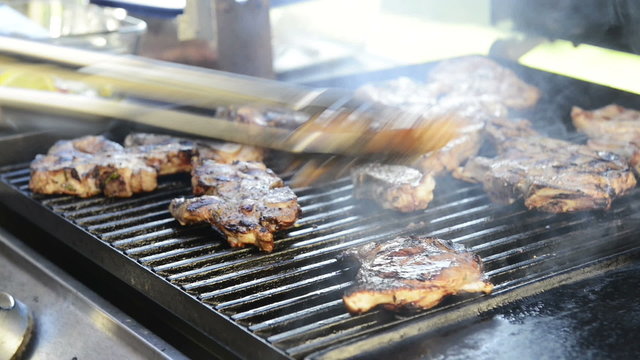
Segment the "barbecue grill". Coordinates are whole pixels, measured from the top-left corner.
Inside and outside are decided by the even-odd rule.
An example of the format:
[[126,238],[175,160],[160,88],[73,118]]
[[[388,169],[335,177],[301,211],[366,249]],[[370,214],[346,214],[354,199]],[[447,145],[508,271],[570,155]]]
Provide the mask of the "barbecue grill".
[[[3,159],[5,165],[0,172],[0,201],[17,214],[16,220],[4,225],[19,233],[31,222],[54,238],[33,246],[73,254],[63,260],[81,263],[96,274],[108,273],[104,284],[92,284],[115,303],[127,303],[126,296],[159,313],[157,330],[190,342],[181,350],[195,355],[271,359],[328,359],[350,357],[404,356],[411,357],[432,354],[447,343],[455,355],[456,339],[483,331],[483,324],[505,314],[514,314],[543,295],[561,292],[560,299],[570,299],[583,285],[563,285],[582,280],[593,282],[617,269],[635,269],[640,251],[640,193],[637,189],[615,201],[611,210],[561,214],[527,211],[520,202],[509,206],[493,205],[480,186],[445,177],[437,181],[434,200],[426,210],[400,215],[352,199],[350,179],[345,178],[295,190],[304,214],[294,228],[278,233],[274,253],[264,254],[253,248],[233,249],[208,226],[181,227],[166,210],[171,199],[191,193],[188,176],[163,177],[157,191],[127,199],[88,198],[33,195],[28,189],[29,163]],[[481,256],[489,279],[496,285],[493,294],[450,297],[435,308],[417,313],[395,314],[380,309],[356,316],[350,315],[342,304],[341,295],[353,283],[355,270],[340,259],[343,251],[369,242],[409,234],[431,235],[462,244]],[[537,129],[551,136],[579,142],[586,140],[573,131],[568,118],[571,105],[593,108],[613,103],[640,108],[640,99],[636,95],[503,62],[526,81],[540,88],[544,97],[535,108],[517,115],[529,118]],[[403,75],[423,80],[432,63],[328,80],[313,85],[353,88],[367,81],[381,81]],[[31,158],[39,151],[27,140],[12,144],[11,150]],[[499,338],[509,342],[508,328],[495,331]],[[117,141],[120,129],[105,133]],[[638,321],[632,301],[626,305]],[[624,349],[618,354],[633,354],[634,347]],[[87,282],[95,282],[94,277],[82,275]],[[125,126],[116,122],[116,130]],[[172,329],[162,329],[169,322]]]

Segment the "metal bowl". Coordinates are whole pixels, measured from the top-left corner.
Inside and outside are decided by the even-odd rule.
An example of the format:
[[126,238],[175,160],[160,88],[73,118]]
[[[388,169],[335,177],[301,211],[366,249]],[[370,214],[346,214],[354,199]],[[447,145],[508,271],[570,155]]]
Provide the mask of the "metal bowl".
[[0,25],[0,33],[35,39],[45,40],[55,44],[93,49],[125,54],[133,54],[137,53],[141,36],[146,32],[147,24],[142,20],[128,15],[126,10],[118,8],[105,8],[80,0],[9,0],[0,5],[0,15],[14,14],[12,21],[21,15],[20,26],[14,26],[10,29],[5,29]]

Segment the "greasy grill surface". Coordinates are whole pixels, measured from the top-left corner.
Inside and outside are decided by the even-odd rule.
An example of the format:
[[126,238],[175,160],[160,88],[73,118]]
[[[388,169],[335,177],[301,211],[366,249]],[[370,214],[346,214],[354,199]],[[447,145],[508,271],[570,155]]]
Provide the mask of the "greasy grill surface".
[[[303,214],[297,226],[278,235],[274,253],[261,253],[252,248],[232,249],[208,226],[181,227],[166,210],[172,198],[190,193],[188,179],[174,177],[161,182],[158,191],[126,199],[80,199],[68,196],[44,196],[31,194],[28,189],[29,172],[26,167],[4,173],[2,179],[7,188],[19,192],[24,199],[30,198],[64,219],[89,232],[91,236],[129,258],[131,267],[142,267],[160,276],[157,280],[176,285],[175,292],[191,296],[210,309],[210,321],[227,321],[266,341],[264,347],[273,346],[271,355],[301,358],[359,337],[396,327],[418,319],[424,320],[439,313],[471,301],[478,303],[527,283],[599,258],[640,246],[637,231],[640,225],[633,217],[640,202],[640,193],[636,191],[615,203],[612,211],[556,215],[527,211],[520,205],[504,207],[492,204],[479,186],[461,182],[448,178],[441,180],[435,199],[428,209],[415,213],[399,215],[386,211],[371,211],[376,206],[352,200],[350,180],[344,179],[313,188],[296,189]],[[337,259],[344,250],[369,241],[394,237],[401,234],[422,234],[435,236],[463,244],[481,256],[491,281],[496,285],[494,295],[455,298],[436,308],[419,314],[401,317],[379,310],[357,316],[348,315],[341,300],[344,290],[352,284],[355,271]]]

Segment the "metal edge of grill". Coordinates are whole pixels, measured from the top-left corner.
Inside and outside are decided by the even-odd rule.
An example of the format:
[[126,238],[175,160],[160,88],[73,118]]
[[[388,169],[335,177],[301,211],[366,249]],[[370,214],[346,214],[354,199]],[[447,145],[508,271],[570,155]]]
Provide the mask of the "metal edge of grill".
[[[178,179],[163,180],[157,192],[122,200],[97,198],[79,199],[66,196],[46,197],[29,194],[27,190],[28,170],[24,164],[3,169],[0,193],[4,202],[153,300],[243,357],[280,358],[333,357],[337,351],[370,350],[375,347],[370,339],[385,339],[377,347],[399,336],[410,336],[454,324],[517,298],[560,285],[572,274],[593,272],[617,266],[629,254],[635,253],[640,243],[632,241],[640,225],[634,215],[640,193],[637,189],[623,199],[617,200],[611,212],[554,215],[527,211],[520,205],[503,207],[491,204],[480,186],[453,182],[425,211],[399,217],[386,212],[362,214],[358,203],[351,200],[349,180],[338,180],[327,185],[300,190],[299,195],[304,212],[298,226],[279,235],[274,254],[259,254],[253,249],[230,249],[206,227],[181,228],[171,220],[165,208],[171,197],[189,192],[188,183]],[[344,267],[336,258],[345,249],[375,240],[410,233],[438,236],[463,244],[482,257],[491,280],[497,285],[494,294],[487,296],[464,296],[446,300],[439,307],[405,318],[378,310],[358,316],[350,316],[341,304],[341,294],[351,283],[353,269]]]

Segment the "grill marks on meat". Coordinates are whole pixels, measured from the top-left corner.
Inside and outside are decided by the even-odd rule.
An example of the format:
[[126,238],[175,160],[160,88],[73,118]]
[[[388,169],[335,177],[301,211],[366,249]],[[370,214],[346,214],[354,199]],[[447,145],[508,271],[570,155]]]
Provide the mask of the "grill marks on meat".
[[499,102],[510,108],[523,109],[531,107],[537,103],[540,97],[540,90],[524,82],[511,70],[483,57],[477,56],[472,56],[444,61],[438,64],[428,75],[428,82],[439,89],[441,93],[461,95],[472,97],[478,96],[488,98],[492,98],[494,102]]
[[71,140],[59,141],[51,147],[47,155],[38,155],[31,165],[30,189],[36,193],[49,194],[64,194],[87,197],[103,194],[108,197],[129,197],[137,193],[153,191],[157,188],[157,176],[188,172],[193,168],[192,163],[197,163],[205,159],[214,159],[218,161],[228,163],[238,160],[262,160],[263,151],[254,147],[206,140],[198,141],[164,135],[141,133],[127,135],[124,147],[101,136],[87,136]]
[[232,247],[243,247],[250,244],[270,253],[274,247],[274,233],[293,226],[301,212],[296,196],[290,188],[284,186],[284,182],[262,163],[252,162],[236,162],[232,164],[223,164],[208,160],[193,169],[192,182],[194,194],[203,196],[188,199],[182,198],[174,199],[171,203],[169,212],[183,225],[206,222],[211,224],[226,236],[227,240]]
[[571,113],[572,121],[577,130],[585,134],[589,137],[588,146],[599,151],[607,151],[615,153],[627,160],[634,170],[636,174],[640,174],[640,111],[626,108],[616,104],[612,104],[595,110],[589,111],[573,106]]
[[484,140],[484,127],[505,121],[508,114],[508,108],[526,108],[537,104],[540,94],[538,89],[523,82],[511,71],[490,60],[479,57],[468,57],[443,62],[430,72],[427,82],[422,84],[406,78],[400,78],[386,83],[365,85],[357,91],[358,96],[387,105],[398,106],[422,113],[429,117],[454,116],[464,124],[459,136],[440,149],[423,155],[407,164],[420,170],[425,176],[433,177],[449,171],[455,177],[465,177],[460,170],[460,166],[477,154]]
[[157,175],[156,170],[146,165],[140,158],[129,156],[119,144],[110,141],[101,136],[87,136],[78,139],[60,141],[54,144],[47,155],[37,155],[35,159],[31,164],[31,176],[29,186],[32,191],[44,194],[64,194],[73,195],[85,198],[101,194],[110,197],[129,197],[136,193],[156,190],[157,184]]
[[623,195],[636,185],[636,181],[628,165],[618,156],[612,153],[596,151],[588,147],[538,135],[531,129],[526,130],[526,122],[492,129],[494,138],[505,138],[500,131],[520,132],[528,136],[509,138],[500,142],[498,148],[499,155],[494,158],[477,157],[469,160],[462,171],[463,178],[482,183],[486,191],[495,203],[510,204],[523,197],[526,208],[555,213],[597,209],[609,209],[614,199]]
[[151,165],[169,167],[169,171],[161,171],[161,173],[172,173],[170,169],[172,167],[178,172],[189,172],[193,168],[191,163],[209,159],[224,163],[231,163],[235,161],[262,161],[264,156],[264,150],[251,146],[211,140],[195,140],[158,134],[142,133],[135,133],[127,136],[124,143],[129,151],[149,154],[147,158]]
[[284,182],[262,163],[254,162],[236,162],[230,165],[218,163],[210,160],[205,160],[202,165],[195,168],[192,173],[192,186],[194,195],[216,195],[227,198],[238,197],[258,197],[272,189],[284,186]]
[[409,167],[398,165],[388,165],[377,163],[371,163],[355,167],[351,172],[352,181],[354,185],[354,197],[360,199],[372,199],[384,208],[396,210],[402,212],[410,212],[426,208],[433,198],[433,192],[435,185],[435,181],[431,175],[424,175],[419,171]]
[[192,141],[163,135],[140,133],[135,133],[127,136],[124,141],[127,152],[143,160],[147,165],[152,167],[157,170],[158,175],[166,175],[187,172],[191,171],[192,167],[191,162],[193,157],[197,156],[196,144]]
[[347,253],[348,258],[361,264],[356,276],[355,286],[344,294],[343,300],[349,312],[353,314],[363,313],[381,305],[386,309],[394,311],[428,309],[437,305],[448,295],[477,292],[491,293],[493,286],[485,277],[481,260],[477,255],[465,251],[463,247],[444,240],[431,237],[399,237],[387,242],[370,243],[357,250]]

